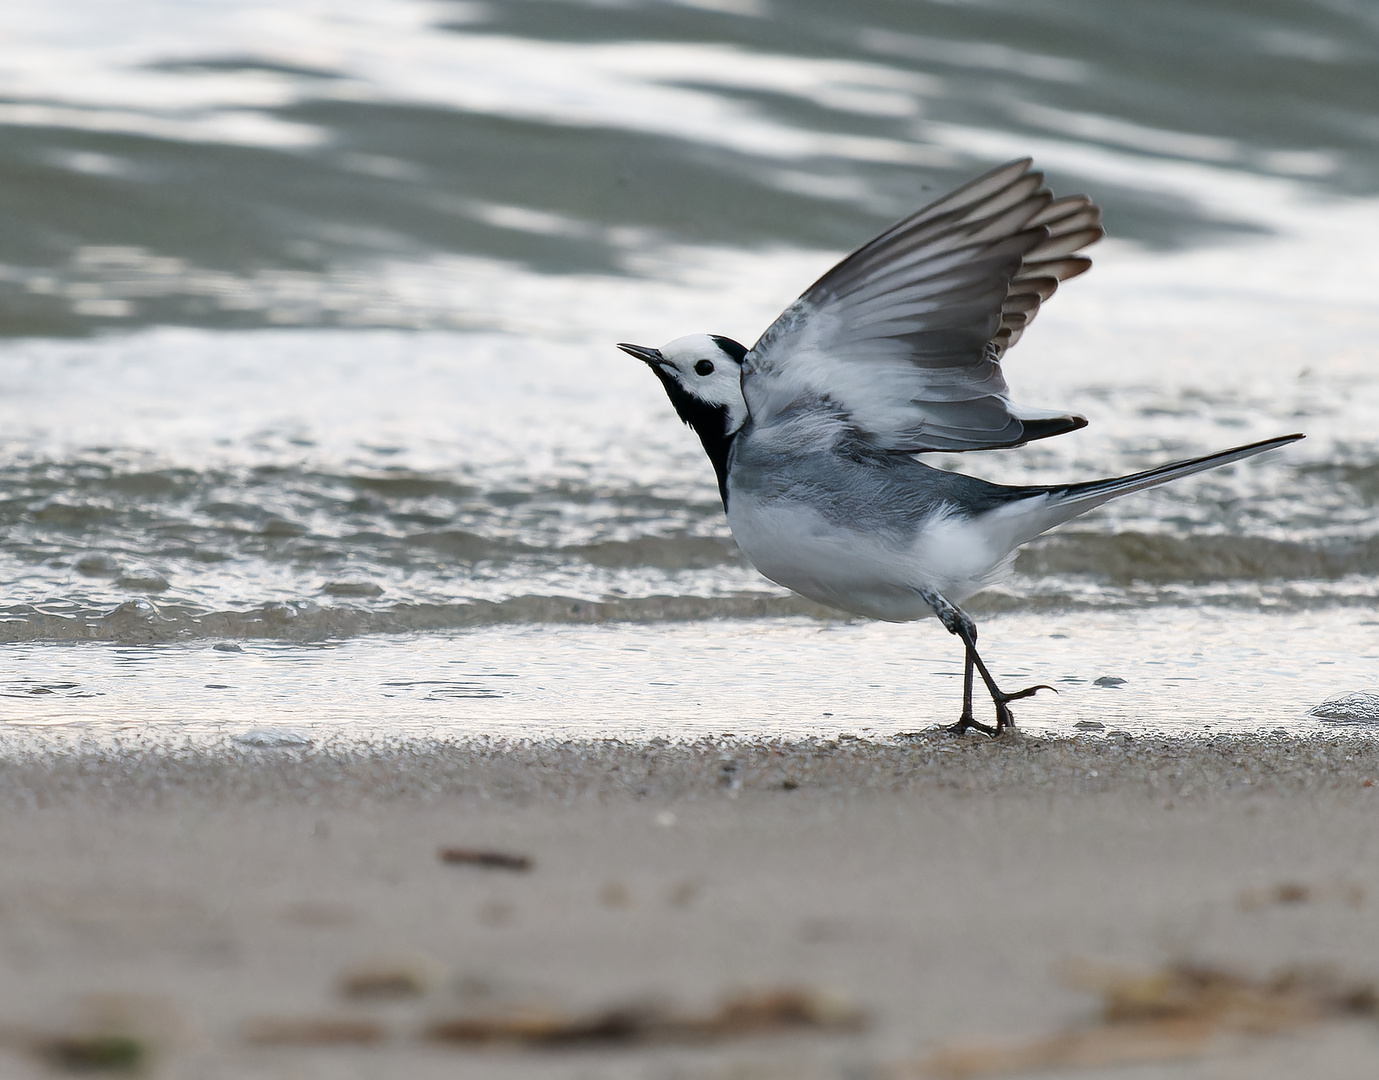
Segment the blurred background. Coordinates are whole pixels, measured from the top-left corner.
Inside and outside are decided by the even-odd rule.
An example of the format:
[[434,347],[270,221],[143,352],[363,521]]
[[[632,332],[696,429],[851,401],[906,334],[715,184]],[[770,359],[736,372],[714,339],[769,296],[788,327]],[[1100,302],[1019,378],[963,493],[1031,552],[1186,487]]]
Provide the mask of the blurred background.
[[[1032,155],[1057,193],[1089,192],[1106,208],[1095,271],[1061,290],[1004,365],[1017,401],[1078,409],[1093,420],[1087,431],[1013,453],[937,458],[996,480],[1086,479],[1298,429],[1310,439],[1282,453],[1113,505],[1022,554],[1014,581],[975,605],[1007,626],[1005,671],[1067,681],[1058,723],[1079,718],[1075,689],[1138,654],[1137,635],[1208,642],[1185,675],[1172,651],[1130,678],[1201,697],[1245,724],[1299,723],[1300,710],[1343,679],[1317,664],[1373,664],[1379,555],[1375,278],[1379,278],[1379,7],[1361,0],[983,0],[969,3],[515,0],[476,2],[253,0],[55,0],[0,9],[0,634],[17,658],[4,706],[18,722],[72,718],[76,698],[112,709],[135,683],[171,717],[283,704],[339,683],[326,714],[354,718],[402,702],[411,717],[508,717],[616,715],[604,692],[621,686],[627,715],[682,723],[699,708],[794,721],[909,725],[947,713],[896,701],[901,676],[952,694],[959,656],[939,630],[836,623],[757,576],[731,545],[708,465],[653,381],[611,346],[709,330],[752,342],[786,304],[843,253],[956,184],[1006,159]],[[800,649],[821,627],[857,641],[810,654],[816,680],[793,697],[762,678],[799,679]],[[672,673],[645,643],[659,633],[669,651],[720,650]],[[291,664],[254,670],[213,640]],[[186,702],[187,679],[218,694]]]
[[12,7],[1,17],[0,172],[3,332],[50,335],[168,323],[203,326],[561,327],[567,320],[526,293],[497,309],[478,283],[498,272],[539,290],[532,276],[673,277],[727,249],[848,249],[927,198],[1001,159],[1034,154],[1059,188],[1095,189],[1115,238],[1154,249],[1200,247],[1280,231],[1268,202],[1248,198],[1251,190],[1371,197],[1379,181],[1379,12],[1359,0],[1214,0],[1210,3],[1115,0],[956,3],[666,2],[551,0],[446,3],[364,0],[342,6],[303,0],[137,0],[125,5],[63,0]]

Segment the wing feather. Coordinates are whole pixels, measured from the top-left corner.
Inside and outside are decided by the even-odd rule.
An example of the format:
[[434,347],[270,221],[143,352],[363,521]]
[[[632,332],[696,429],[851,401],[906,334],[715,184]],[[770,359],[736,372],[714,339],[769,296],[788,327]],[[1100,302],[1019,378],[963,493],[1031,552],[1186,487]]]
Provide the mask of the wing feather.
[[885,451],[961,450],[1016,445],[1083,426],[1083,418],[1012,404],[999,361],[1062,282],[1088,270],[1091,260],[1077,253],[1103,236],[1100,209],[1083,195],[1054,198],[1027,158],[995,169],[902,220],[848,256],[819,279],[768,329],[745,358],[743,386],[754,421],[762,426],[814,409],[840,421],[853,439]]
[[1040,263],[1054,260],[1071,255],[1082,248],[1098,240],[1104,233],[1100,227],[1075,230],[1064,234],[1052,235],[1027,254],[1026,259],[1032,263]]

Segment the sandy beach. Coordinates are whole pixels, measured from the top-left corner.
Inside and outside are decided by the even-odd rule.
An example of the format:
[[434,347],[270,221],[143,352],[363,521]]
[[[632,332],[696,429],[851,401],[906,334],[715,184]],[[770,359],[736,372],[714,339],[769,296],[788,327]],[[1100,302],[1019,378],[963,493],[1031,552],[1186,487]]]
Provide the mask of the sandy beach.
[[[1363,737],[964,739],[920,736],[886,740],[404,744],[277,749],[67,748],[11,757],[1,765],[0,1016],[4,1076],[27,1077],[98,1066],[170,1077],[847,1077],[1022,1075],[1267,1077],[1367,1075],[1379,1051],[1371,981],[1379,978],[1378,746]],[[1186,974],[1231,988],[1230,1007],[1162,1006]],[[1127,1041],[1112,1003],[1154,989],[1152,1024]]]

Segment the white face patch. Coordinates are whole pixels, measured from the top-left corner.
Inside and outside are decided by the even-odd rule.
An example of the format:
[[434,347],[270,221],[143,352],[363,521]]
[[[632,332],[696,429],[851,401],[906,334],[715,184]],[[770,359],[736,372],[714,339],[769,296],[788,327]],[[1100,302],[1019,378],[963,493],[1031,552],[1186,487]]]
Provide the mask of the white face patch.
[[745,424],[749,415],[741,384],[742,370],[739,361],[723,348],[715,338],[705,333],[678,338],[659,350],[664,362],[663,369],[679,383],[687,393],[709,405],[726,409],[728,416],[727,433],[735,432]]

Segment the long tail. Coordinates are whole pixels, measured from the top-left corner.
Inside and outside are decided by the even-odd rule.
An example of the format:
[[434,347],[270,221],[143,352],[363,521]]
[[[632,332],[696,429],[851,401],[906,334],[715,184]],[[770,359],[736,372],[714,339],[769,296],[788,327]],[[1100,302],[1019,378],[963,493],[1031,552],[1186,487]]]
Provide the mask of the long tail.
[[1304,434],[1296,433],[1217,452],[1189,460],[1166,464],[1149,470],[1121,477],[1088,482],[1053,489],[1049,492],[1064,502],[1079,504],[1078,514],[1091,509],[1113,498],[1159,485],[1183,477],[1225,465],[1303,439]]
[[1242,446],[1183,461],[1170,463],[1145,471],[1120,477],[1044,489],[1039,494],[1049,497],[1040,512],[1033,515],[1030,524],[1038,523],[1040,527],[1024,539],[1031,539],[1047,529],[1093,509],[1114,498],[1227,464],[1286,445],[1304,438],[1304,434],[1296,433]]

